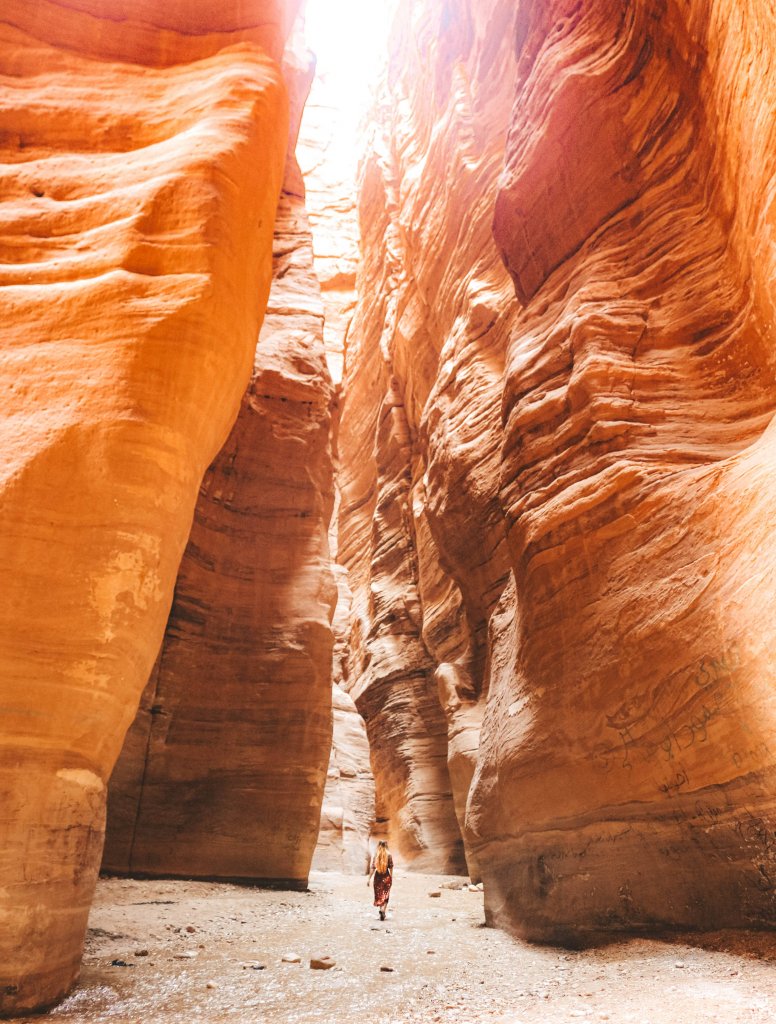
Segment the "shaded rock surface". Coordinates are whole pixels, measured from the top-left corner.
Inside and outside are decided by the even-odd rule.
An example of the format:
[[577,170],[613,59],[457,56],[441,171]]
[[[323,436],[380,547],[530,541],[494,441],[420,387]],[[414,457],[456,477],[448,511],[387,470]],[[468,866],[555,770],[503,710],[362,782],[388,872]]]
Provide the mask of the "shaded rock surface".
[[469,867],[484,878],[488,918],[536,939],[581,943],[616,929],[773,925],[776,920],[773,715],[774,488],[773,189],[776,140],[772,14],[756,3],[540,3],[401,3],[388,77],[364,167],[361,206],[363,256],[360,295],[347,349],[341,443],[344,464],[340,546],[354,595],[349,685],[369,729],[380,801],[400,850],[454,850],[452,805],[464,825]]
[[[609,929],[668,926],[774,926],[775,751],[772,743],[774,550],[770,536],[774,512],[774,347],[772,195],[776,157],[773,107],[776,24],[759,4],[641,2],[626,12],[615,3],[577,11],[561,2],[519,18],[515,106],[496,203],[495,233],[522,304],[508,346],[505,371],[501,491],[518,607],[514,672],[493,681],[470,817],[493,919],[517,922],[531,936],[582,938]],[[560,137],[564,142],[558,170],[550,171]],[[546,103],[546,81],[556,83],[551,101]]]
[[267,2],[208,4],[195,0],[174,0],[162,8],[145,0],[68,5],[42,0],[6,0],[0,27],[0,257],[0,313],[4,339],[0,371],[3,384],[0,554],[6,583],[0,625],[3,740],[0,755],[0,1013],[39,1008],[59,998],[75,980],[103,839],[106,783],[158,651],[202,475],[229,432],[246,385],[270,282],[273,226],[287,143],[288,111],[277,60],[296,5]]
[[[331,739],[332,616],[336,594],[327,537],[332,508],[331,417],[333,394],[325,359],[320,291],[312,267],[312,244],[296,162],[291,154],[276,221],[273,283],[250,383],[230,437],[205,476],[160,656],[111,784],[105,870],[128,874],[245,879],[305,886],[316,842]],[[311,76],[311,66],[299,57],[284,65],[291,96],[293,141]]]
[[369,842],[375,814],[375,788],[370,763],[369,745],[364,723],[352,700],[336,683],[332,695],[333,719],[333,735],[328,772],[321,813],[320,830],[312,867],[318,871],[339,871],[347,873],[364,873],[369,870],[370,854]]

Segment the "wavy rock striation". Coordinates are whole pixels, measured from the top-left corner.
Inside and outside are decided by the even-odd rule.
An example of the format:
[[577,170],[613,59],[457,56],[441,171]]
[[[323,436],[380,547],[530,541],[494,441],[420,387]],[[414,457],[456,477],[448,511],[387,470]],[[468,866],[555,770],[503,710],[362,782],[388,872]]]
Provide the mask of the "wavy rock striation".
[[370,835],[374,823],[375,803],[375,787],[370,764],[370,751],[365,725],[352,700],[340,686],[335,684],[333,688],[333,738],[328,772],[321,813],[320,830],[312,866],[314,870],[362,874],[368,872],[370,861]]
[[[360,212],[364,249],[360,299],[347,353],[342,442],[346,470],[341,545],[355,595],[350,680],[372,737],[377,779],[397,833],[425,825],[412,774],[447,757],[459,822],[465,812],[466,857],[485,880],[488,917],[533,939],[581,943],[613,931],[670,927],[773,926],[775,916],[773,695],[774,510],[773,192],[776,128],[771,108],[776,28],[760,4],[548,0],[543,5],[430,0],[401,6],[386,90],[365,166]],[[413,700],[412,725],[392,726]]]
[[77,976],[87,915],[102,851],[106,783],[160,644],[201,478],[234,421],[250,370],[258,328],[269,291],[273,226],[287,143],[287,103],[277,60],[294,4],[182,2],[81,2],[76,6],[40,0],[6,0],[0,31],[0,314],[5,332],[0,368],[4,392],[0,437],[3,452],[1,554],[6,588],[0,618],[0,679],[4,721],[0,751],[0,835],[3,852],[0,891],[0,1014],[43,1008],[63,995]]
[[386,89],[364,166],[361,200],[362,264],[357,309],[347,351],[340,445],[342,460],[341,560],[349,569],[354,598],[348,686],[368,724],[377,791],[378,817],[387,818],[392,844],[405,860],[422,869],[465,870],[460,829],[475,758],[491,653],[488,627],[509,573],[501,510],[498,500],[501,377],[508,324],[504,313],[514,305],[514,294],[492,239],[489,221],[509,123],[509,88],[514,62],[506,30],[512,25],[512,4],[490,5],[478,25],[462,4],[401,6]]
[[536,9],[518,22],[518,89],[496,210],[495,233],[524,306],[510,344],[505,378],[502,490],[519,610],[515,674],[501,680],[486,726],[471,823],[489,883],[489,904],[495,919],[519,920],[529,936],[581,939],[612,929],[774,925],[776,864],[768,837],[774,831],[773,654],[774,546],[768,538],[775,508],[773,467],[774,358],[772,189],[776,167],[776,126],[772,112],[776,23],[756,4],[643,2],[628,9],[604,2],[583,11],[563,2]]
[[[320,292],[314,273],[311,239],[295,160],[291,157],[275,225],[273,282],[252,376],[232,433],[204,478],[160,656],[111,784],[104,868],[119,873],[251,880],[304,888],[316,842],[331,739],[332,616],[335,593],[328,539],[332,507],[331,411],[333,394],[325,360]],[[300,115],[310,78],[308,67],[286,65],[293,111]]]

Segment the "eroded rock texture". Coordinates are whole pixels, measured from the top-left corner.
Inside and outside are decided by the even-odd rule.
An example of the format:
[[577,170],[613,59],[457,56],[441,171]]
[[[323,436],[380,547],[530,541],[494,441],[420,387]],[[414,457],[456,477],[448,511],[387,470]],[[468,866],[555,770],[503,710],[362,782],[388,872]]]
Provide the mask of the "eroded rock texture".
[[0,757],[0,1012],[7,1014],[48,1005],[64,993],[77,976],[86,920],[102,847],[106,783],[159,647],[202,474],[228,434],[245,388],[270,282],[273,223],[287,145],[287,104],[277,62],[294,4],[172,2],[162,6],[142,0],[71,5],[41,0],[6,0],[0,28],[0,290],[3,472],[0,547],[5,592],[0,617],[0,686],[4,713]]
[[349,339],[340,443],[342,467],[341,559],[349,567],[354,606],[349,686],[368,725],[377,790],[378,816],[387,818],[393,847],[407,860],[424,869],[464,870],[464,861],[456,808],[462,818],[474,763],[488,661],[488,624],[508,574],[498,490],[500,427],[499,403],[506,331],[504,312],[514,305],[514,294],[493,242],[490,225],[494,185],[501,167],[510,106],[493,81],[509,96],[512,52],[505,35],[512,23],[511,4],[483,12],[477,48],[471,15],[420,5],[401,8],[385,94],[364,169],[361,205],[363,263],[359,285],[361,298]]
[[[496,211],[496,233],[524,307],[510,346],[506,373],[502,491],[519,604],[517,672],[492,703],[501,738],[487,726],[472,823],[489,869],[493,914],[513,916],[525,900],[529,935],[654,925],[771,925],[776,921],[774,833],[773,652],[774,548],[767,538],[774,521],[772,410],[774,401],[772,190],[776,150],[773,110],[776,22],[759,4],[642,2],[628,9],[606,2],[580,12],[561,2],[528,12],[518,23],[518,92]],[[505,843],[492,841],[518,814],[524,823]],[[563,156],[544,148],[563,137]],[[503,713],[516,702],[522,711],[510,720]],[[545,98],[548,80],[556,83],[552,103]]]
[[353,663],[356,699],[368,718],[377,756],[394,770],[396,828],[407,808],[406,725],[395,735],[386,716],[398,694],[421,693],[428,715],[434,676],[447,714],[425,722],[425,754],[439,765],[447,726],[451,774],[459,816],[481,717],[477,763],[466,810],[467,849],[484,877],[489,918],[535,939],[579,942],[619,929],[774,925],[775,916],[773,686],[774,521],[773,338],[774,19],[761,3],[549,0],[543,4],[428,0],[402,6],[387,89],[365,170],[361,220],[365,251],[361,299],[348,352],[342,438],[349,473],[343,506],[343,546],[355,596]]
[[[331,743],[332,612],[336,595],[327,538],[332,505],[331,384],[326,368],[320,291],[312,269],[312,246],[297,165],[292,156],[276,220],[274,278],[251,381],[230,437],[204,478],[160,656],[111,784],[105,868],[129,874],[244,879],[305,887],[317,836]],[[300,113],[310,79],[304,67],[286,65],[293,111]]]
[[346,73],[347,57],[335,63],[335,55],[324,52],[316,55],[316,73],[305,109],[296,152],[304,176],[306,199],[312,229],[316,276],[320,283],[325,312],[324,335],[329,369],[335,382],[341,382],[345,340],[352,320],[356,298],[356,276],[359,257],[356,172],[360,138],[358,130],[352,122],[350,103],[364,86],[363,80],[354,80]]
[[371,770],[369,744],[364,723],[353,701],[339,685],[335,684],[332,691],[333,735],[329,766],[321,813],[320,830],[312,866],[317,871],[337,871],[353,874],[368,872],[370,860],[369,840],[374,822],[375,793],[374,780]]

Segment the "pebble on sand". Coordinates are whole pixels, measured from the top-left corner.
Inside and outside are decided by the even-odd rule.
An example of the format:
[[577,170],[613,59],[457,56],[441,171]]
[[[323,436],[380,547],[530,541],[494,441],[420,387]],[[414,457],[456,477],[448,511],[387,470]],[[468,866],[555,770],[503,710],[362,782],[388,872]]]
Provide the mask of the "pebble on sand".
[[332,968],[336,965],[336,961],[331,956],[325,956],[317,958],[312,958],[310,961],[310,968],[316,970],[328,970]]
[[392,973],[394,972],[394,968],[390,966],[384,965],[380,967],[380,971],[386,973]]
[[301,957],[294,953],[287,953],[282,956],[282,962],[292,964],[297,964],[301,963]]
[[429,898],[440,898],[441,896],[441,891],[437,890],[428,893]]

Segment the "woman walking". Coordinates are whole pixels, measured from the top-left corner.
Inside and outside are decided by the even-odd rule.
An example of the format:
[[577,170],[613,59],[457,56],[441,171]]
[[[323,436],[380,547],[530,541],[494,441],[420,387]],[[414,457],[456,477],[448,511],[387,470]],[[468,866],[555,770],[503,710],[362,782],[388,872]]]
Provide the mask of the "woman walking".
[[369,885],[374,875],[374,906],[378,907],[380,920],[385,920],[392,882],[393,861],[386,841],[380,841],[371,865],[371,870],[367,885]]

